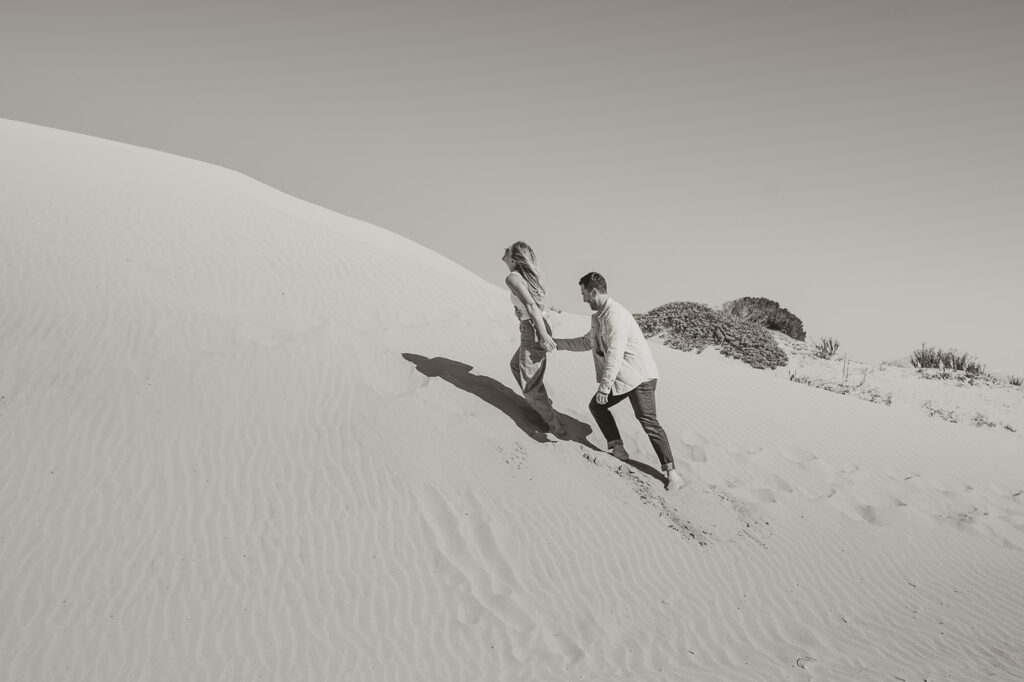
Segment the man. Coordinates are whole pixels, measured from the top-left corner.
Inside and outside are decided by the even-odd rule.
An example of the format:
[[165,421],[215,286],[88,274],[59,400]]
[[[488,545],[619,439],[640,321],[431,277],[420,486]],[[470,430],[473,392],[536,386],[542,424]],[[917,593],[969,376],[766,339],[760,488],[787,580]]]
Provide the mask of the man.
[[575,351],[592,350],[598,384],[597,392],[589,404],[590,410],[616,458],[626,460],[629,456],[623,445],[618,428],[609,408],[628,398],[635,414],[649,437],[668,479],[666,489],[671,491],[680,489],[684,483],[676,469],[667,435],[657,419],[655,396],[658,372],[648,344],[632,314],[607,294],[607,284],[603,276],[595,272],[590,272],[579,280],[582,298],[594,312],[590,330],[586,335],[572,339],[555,339],[557,349]]

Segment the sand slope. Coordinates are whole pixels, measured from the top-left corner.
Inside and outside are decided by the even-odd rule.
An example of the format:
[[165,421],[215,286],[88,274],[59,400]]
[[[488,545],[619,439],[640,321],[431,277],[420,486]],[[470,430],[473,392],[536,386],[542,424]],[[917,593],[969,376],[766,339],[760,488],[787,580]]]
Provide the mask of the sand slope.
[[[0,608],[0,680],[527,680],[566,679],[831,680],[1018,679],[1024,676],[1024,451],[1014,434],[975,430],[797,385],[726,361],[658,348],[659,408],[688,486],[680,493],[663,493],[652,453],[626,404],[617,409],[633,465],[610,464],[585,406],[594,386],[589,356],[563,353],[551,360],[549,386],[557,407],[577,424],[574,441],[539,443],[506,367],[518,337],[506,293],[453,263],[390,233],[299,201],[230,171],[158,153],[13,122],[0,121]],[[583,333],[587,317],[564,314],[553,319],[560,335]]]

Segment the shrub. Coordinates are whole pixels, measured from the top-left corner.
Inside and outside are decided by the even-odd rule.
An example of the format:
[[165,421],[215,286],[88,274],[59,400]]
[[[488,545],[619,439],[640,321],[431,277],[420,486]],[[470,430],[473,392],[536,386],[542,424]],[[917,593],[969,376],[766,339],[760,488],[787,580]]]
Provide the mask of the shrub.
[[814,345],[816,356],[823,359],[829,359],[835,356],[838,350],[840,345],[838,341],[830,337],[818,341]]
[[992,421],[987,417],[983,414],[979,412],[980,413],[976,413],[972,420],[972,424],[976,427],[997,427],[996,423]]
[[666,345],[681,350],[702,350],[708,346],[714,345],[726,356],[738,359],[757,368],[774,368],[786,364],[789,359],[764,327],[715,310],[705,305],[687,302],[678,302],[660,306],[646,313],[635,316],[645,336],[664,335]]
[[893,393],[891,392],[884,394],[875,389],[872,388],[867,390],[866,395],[862,398],[869,401],[869,402],[881,404],[888,406],[892,406],[893,397]]
[[911,356],[910,361],[915,368],[933,368],[957,371],[963,371],[970,375],[984,374],[984,368],[977,360],[966,353],[958,354],[953,350],[941,350],[926,346],[923,342],[921,348],[916,350]]
[[928,412],[929,416],[941,418],[952,423],[959,423],[959,416],[952,410],[939,407],[932,404],[931,401],[927,401],[922,405]]
[[1020,386],[1024,385],[1024,378],[1017,376],[1010,376],[1008,380],[1011,385],[1016,386]]
[[804,341],[806,337],[802,321],[787,309],[781,307],[779,303],[763,297],[745,297],[722,304],[722,311],[773,330],[779,331],[797,340]]

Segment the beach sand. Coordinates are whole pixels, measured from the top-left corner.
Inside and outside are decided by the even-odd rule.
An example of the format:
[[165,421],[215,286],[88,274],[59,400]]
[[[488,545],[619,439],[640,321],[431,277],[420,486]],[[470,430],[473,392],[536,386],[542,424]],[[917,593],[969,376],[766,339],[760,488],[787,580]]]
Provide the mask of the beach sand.
[[[1024,442],[1018,433],[979,429],[815,389],[720,358],[653,347],[660,370],[658,408],[687,487],[665,493],[654,453],[626,404],[615,408],[632,463],[612,461],[586,407],[595,385],[589,354],[560,352],[550,358],[546,380],[556,408],[574,425],[571,440],[540,436],[507,368],[519,337],[498,261],[493,282],[390,232],[297,200],[230,170],[147,150],[15,122],[0,121],[0,555],[0,680],[1004,680],[1024,678]],[[557,336],[582,335],[590,323],[580,312],[552,315]]]

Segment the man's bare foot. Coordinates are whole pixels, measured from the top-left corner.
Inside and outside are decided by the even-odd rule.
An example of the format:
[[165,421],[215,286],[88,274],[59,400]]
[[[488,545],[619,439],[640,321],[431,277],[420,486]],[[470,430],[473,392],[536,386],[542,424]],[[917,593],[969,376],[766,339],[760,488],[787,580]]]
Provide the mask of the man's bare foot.
[[684,482],[677,470],[673,469],[667,472],[668,481],[666,485],[666,491],[674,491],[682,489],[684,486]]

